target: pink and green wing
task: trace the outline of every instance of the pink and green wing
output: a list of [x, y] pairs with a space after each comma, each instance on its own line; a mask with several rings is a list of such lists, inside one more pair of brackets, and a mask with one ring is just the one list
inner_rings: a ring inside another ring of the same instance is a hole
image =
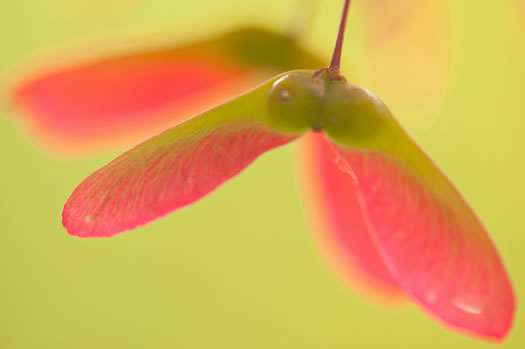
[[177, 209], [188, 205], [209, 193], [225, 181], [235, 176], [260, 155], [268, 150], [287, 143], [301, 135], [297, 133], [276, 132], [265, 124], [265, 101], [271, 87], [272, 80], [240, 97], [184, 122], [156, 136], [126, 152], [89, 176], [76, 188], [66, 203], [63, 212], [63, 225], [70, 234], [82, 237], [104, 237], [111, 236], [144, 224]]
[[319, 60], [282, 35], [255, 28], [244, 28], [214, 38], [183, 46], [128, 54], [64, 66], [54, 70], [42, 71], [24, 78], [13, 89], [11, 97], [12, 103], [23, 119], [44, 142], [62, 152], [88, 151], [107, 146], [133, 143], [212, 107], [243, 92], [277, 73], [299, 67], [316, 68], [320, 66]]
[[[489, 338], [500, 339], [506, 335], [511, 327], [515, 305], [513, 288], [498, 252], [484, 227], [454, 186], [428, 157], [403, 130], [386, 107], [375, 96], [373, 104], [363, 107], [366, 113], [359, 116], [373, 120], [370, 128], [366, 125], [360, 129], [369, 134], [365, 138], [351, 129], [335, 129], [327, 131], [338, 167], [357, 188], [359, 204], [369, 235], [397, 285], [424, 308], [449, 325]], [[348, 119], [355, 117], [356, 113], [348, 110]]]

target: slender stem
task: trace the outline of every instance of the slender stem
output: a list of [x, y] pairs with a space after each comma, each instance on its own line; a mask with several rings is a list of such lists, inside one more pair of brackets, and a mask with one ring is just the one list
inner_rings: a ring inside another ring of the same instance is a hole
[[333, 53], [329, 68], [330, 71], [334, 73], [339, 73], [341, 58], [344, 35], [347, 17], [350, 4], [351, 0], [345, 0], [345, 2], [341, 19], [339, 30], [335, 47]]

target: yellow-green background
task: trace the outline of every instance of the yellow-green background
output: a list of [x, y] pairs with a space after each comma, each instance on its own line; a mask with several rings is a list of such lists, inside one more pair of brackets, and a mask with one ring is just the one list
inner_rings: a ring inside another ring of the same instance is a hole
[[[248, 168], [244, 173], [198, 203], [147, 226], [112, 239], [84, 240], [68, 236], [60, 224], [61, 207], [76, 184], [117, 152], [81, 158], [62, 158], [44, 151], [5, 110], [0, 114], [0, 348], [487, 348], [495, 344], [478, 341], [444, 329], [414, 306], [384, 307], [350, 292], [333, 274], [321, 259], [306, 221], [295, 171], [296, 148], [288, 147], [268, 153]], [[405, 126], [459, 187], [490, 231], [506, 262], [517, 292], [518, 301], [525, 299], [525, 164], [525, 109], [525, 13], [518, 13], [517, 0], [479, 1], [451, 1], [457, 51], [455, 73], [440, 115], [431, 128], [420, 130], [408, 121]], [[121, 36], [133, 37], [169, 32], [178, 40], [177, 33], [211, 32], [244, 23], [256, 23], [278, 29], [284, 28], [297, 0], [234, 1], [122, 0], [26, 0], [0, 1], [0, 75], [10, 70], [16, 62], [43, 50]], [[322, 1], [316, 20], [304, 41], [307, 46], [328, 58], [332, 45], [342, 1]], [[355, 0], [348, 30], [343, 69], [357, 69], [351, 64], [360, 39], [360, 0]], [[518, 306], [514, 327], [502, 348], [525, 348], [525, 315]], [[394, 110], [402, 121], [409, 110]], [[399, 81], [400, 90], [407, 81]]]

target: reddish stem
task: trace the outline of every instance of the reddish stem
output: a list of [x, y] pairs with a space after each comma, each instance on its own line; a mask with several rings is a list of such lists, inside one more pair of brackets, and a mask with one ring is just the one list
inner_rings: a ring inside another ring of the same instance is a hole
[[344, 35], [347, 18], [349, 8], [351, 0], [345, 0], [345, 2], [342, 15], [338, 34], [336, 43], [330, 64], [328, 70], [334, 73], [339, 74], [340, 65]]

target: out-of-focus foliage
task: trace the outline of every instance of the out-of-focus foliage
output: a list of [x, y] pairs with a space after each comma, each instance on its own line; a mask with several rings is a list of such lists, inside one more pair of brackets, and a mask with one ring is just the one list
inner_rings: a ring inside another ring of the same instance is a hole
[[[411, 122], [420, 130], [428, 128], [441, 113], [445, 96], [450, 86], [456, 60], [456, 48], [455, 25], [450, 3], [446, 1], [391, 0], [362, 1], [363, 13], [363, 47], [359, 55], [359, 65], [355, 74], [372, 90], [379, 94], [392, 109], [405, 111], [404, 119]], [[403, 81], [402, 87], [398, 82]]]

